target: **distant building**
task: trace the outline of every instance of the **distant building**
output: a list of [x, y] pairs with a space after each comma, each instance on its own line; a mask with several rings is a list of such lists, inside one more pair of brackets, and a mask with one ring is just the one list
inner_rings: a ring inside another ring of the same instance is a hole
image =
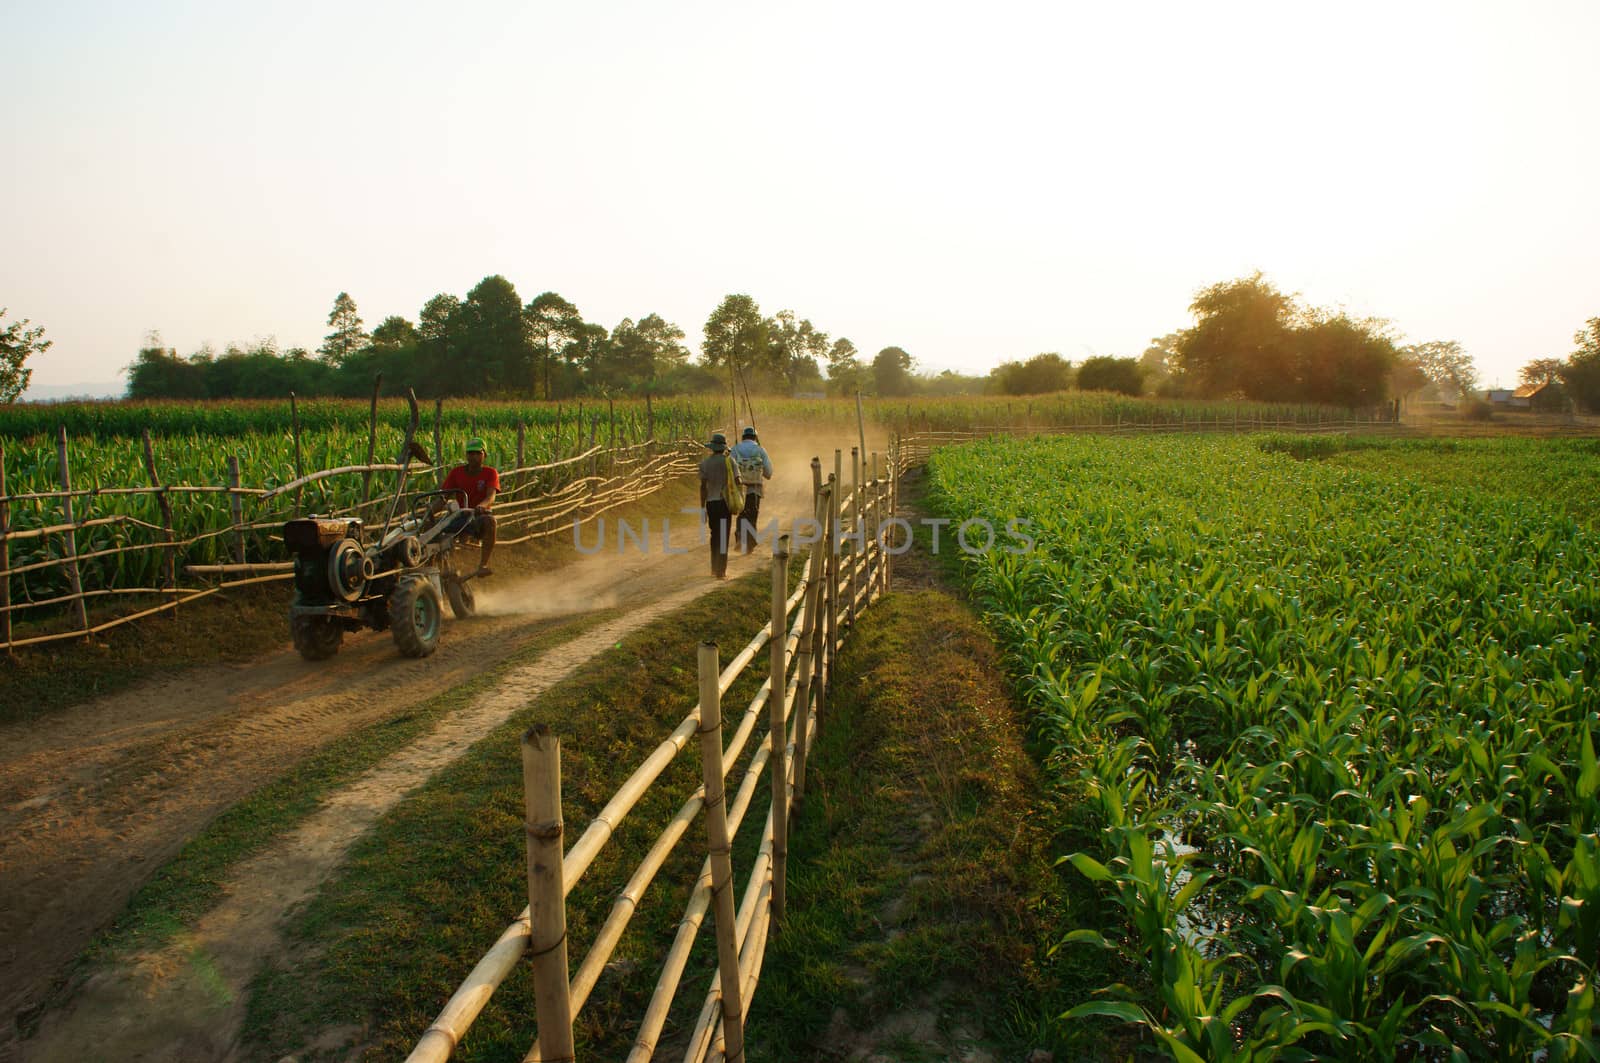
[[1506, 408], [1513, 406], [1513, 400], [1515, 393], [1514, 389], [1502, 388], [1491, 388], [1484, 391], [1484, 401], [1495, 407]]
[[1557, 411], [1565, 409], [1567, 405], [1565, 390], [1558, 381], [1548, 380], [1540, 383], [1523, 385], [1516, 390], [1511, 401], [1512, 408], [1525, 408], [1540, 411]]

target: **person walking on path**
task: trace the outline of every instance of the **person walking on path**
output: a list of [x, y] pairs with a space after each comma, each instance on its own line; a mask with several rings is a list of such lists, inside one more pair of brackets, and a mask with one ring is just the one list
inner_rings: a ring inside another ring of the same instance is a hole
[[739, 517], [737, 540], [743, 554], [749, 554], [756, 544], [759, 512], [764, 489], [763, 481], [773, 478], [773, 467], [769, 456], [760, 443], [754, 426], [748, 426], [743, 430], [742, 439], [730, 449], [739, 480], [738, 487], [744, 494], [744, 507]]
[[729, 455], [725, 436], [721, 432], [712, 434], [705, 446], [711, 453], [699, 463], [700, 499], [709, 526], [712, 575], [716, 578], [725, 580], [728, 557], [728, 539], [731, 514], [726, 492], [739, 490], [737, 483], [729, 483]]
[[491, 509], [500, 485], [497, 470], [483, 463], [485, 449], [481, 439], [473, 438], [468, 441], [465, 452], [466, 463], [452, 468], [441, 486], [441, 490], [455, 492], [463, 507], [464, 514], [461, 518], [473, 537], [481, 542], [480, 564], [474, 576], [483, 577], [492, 575], [489, 564], [496, 540], [496, 521]]

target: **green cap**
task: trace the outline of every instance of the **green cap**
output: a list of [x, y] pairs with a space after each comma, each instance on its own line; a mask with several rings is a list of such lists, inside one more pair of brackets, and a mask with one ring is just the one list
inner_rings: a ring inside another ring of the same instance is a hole
[[465, 448], [466, 453], [470, 453], [475, 451], [481, 453], [485, 451], [483, 440], [480, 438], [472, 438], [467, 441]]

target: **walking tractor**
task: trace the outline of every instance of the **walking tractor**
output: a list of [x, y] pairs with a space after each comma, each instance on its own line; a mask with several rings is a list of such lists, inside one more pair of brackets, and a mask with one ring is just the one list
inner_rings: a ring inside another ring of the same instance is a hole
[[[291, 637], [296, 648], [306, 660], [324, 660], [337, 653], [346, 631], [389, 629], [402, 655], [418, 658], [432, 654], [439, 640], [444, 599], [459, 620], [472, 616], [476, 601], [470, 582], [478, 570], [476, 565], [457, 566], [456, 547], [472, 532], [473, 514], [460, 491], [428, 491], [410, 495], [404, 514], [396, 520], [410, 458], [429, 459], [408, 433], [395, 495], [384, 530], [371, 542], [361, 519], [310, 516], [288, 521], [283, 528], [284, 543], [294, 554], [294, 596], [289, 611]], [[413, 425], [417, 414], [413, 397]]]

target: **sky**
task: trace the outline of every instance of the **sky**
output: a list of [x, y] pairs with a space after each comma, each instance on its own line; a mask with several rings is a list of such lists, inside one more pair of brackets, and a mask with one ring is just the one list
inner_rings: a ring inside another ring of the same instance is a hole
[[727, 293], [748, 292], [768, 315], [786, 308], [867, 353], [900, 345], [923, 371], [977, 372], [1036, 353], [1138, 355], [1152, 338], [1193, 323], [1187, 308], [1199, 288], [1256, 271], [1309, 304], [1387, 319], [1405, 343], [1454, 338], [1475, 358], [1486, 383], [1510, 383], [1527, 360], [1571, 353], [1572, 334], [1600, 312], [1600, 3], [1512, 3], [829, 3], [377, 3], [301, 4], [0, 2], [0, 136], [7, 162], [0, 170], [0, 306], [43, 327], [55, 346], [34, 360], [33, 396], [55, 386], [113, 389], [152, 329], [181, 353], [274, 337], [281, 347], [320, 345], [335, 295], [350, 292], [368, 327], [502, 273], [526, 300], [553, 289], [604, 326], [656, 312], [683, 328], [696, 350], [704, 320]]

